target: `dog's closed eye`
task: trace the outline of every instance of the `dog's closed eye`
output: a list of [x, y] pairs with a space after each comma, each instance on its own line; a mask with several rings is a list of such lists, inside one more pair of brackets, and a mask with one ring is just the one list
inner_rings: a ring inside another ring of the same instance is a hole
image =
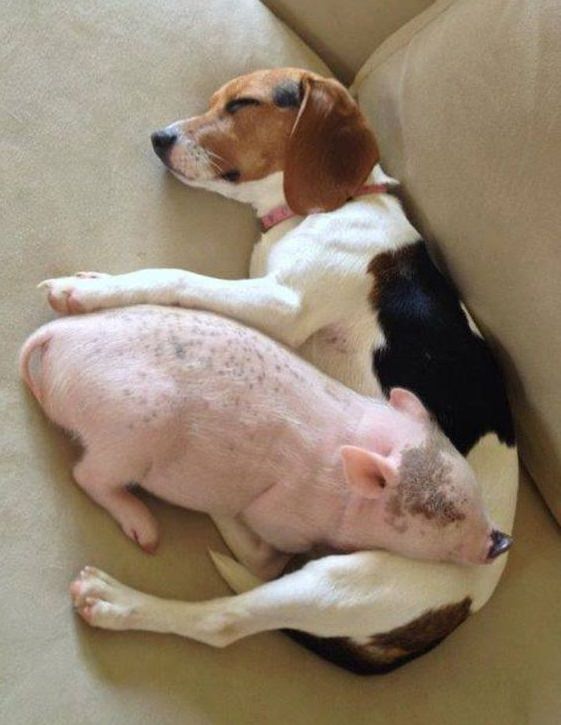
[[261, 102], [257, 99], [249, 97], [243, 97], [241, 98], [233, 99], [228, 102], [225, 107], [225, 111], [230, 114], [232, 114], [244, 107], [251, 105], [261, 105]]
[[240, 176], [241, 175], [239, 171], [235, 169], [233, 169], [228, 171], [221, 174], [221, 178], [226, 181], [235, 182], [239, 180]]

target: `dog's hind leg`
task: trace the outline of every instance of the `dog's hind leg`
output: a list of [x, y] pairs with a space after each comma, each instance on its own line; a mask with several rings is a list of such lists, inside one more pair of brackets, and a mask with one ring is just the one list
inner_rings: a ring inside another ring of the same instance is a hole
[[[129, 588], [96, 569], [85, 568], [71, 586], [71, 595], [78, 613], [93, 626], [116, 630], [134, 629], [177, 634], [217, 647], [223, 647], [252, 634], [279, 629], [295, 630], [320, 638], [353, 638], [355, 645], [361, 646], [377, 634], [402, 633], [404, 625], [426, 626], [427, 617], [436, 616], [441, 624], [428, 644], [422, 637], [419, 653], [433, 646], [460, 623], [458, 617], [444, 626], [440, 620], [443, 614], [461, 606], [464, 617], [482, 604], [482, 591], [473, 599], [474, 592], [466, 591], [465, 575], [452, 573], [461, 567], [442, 566], [429, 582], [424, 562], [414, 562], [421, 569], [416, 577], [407, 560], [385, 552], [360, 552], [355, 554], [325, 557], [308, 563], [301, 569], [270, 582], [262, 584], [229, 559], [215, 555], [215, 562], [230, 584], [245, 593], [203, 602], [185, 602], [161, 599]], [[229, 562], [230, 571], [226, 572], [220, 558]], [[498, 569], [493, 579], [498, 579]]]
[[338, 596], [330, 574], [331, 565], [337, 557], [328, 557], [308, 564], [302, 569], [239, 595], [195, 603], [162, 599], [127, 587], [103, 572], [91, 567], [84, 568], [69, 589], [77, 612], [92, 626], [116, 630], [134, 629], [177, 634], [217, 647], [223, 647], [247, 636], [260, 632], [286, 628], [304, 630], [324, 637], [352, 628], [354, 603], [345, 604], [343, 591], [341, 601], [334, 601]]

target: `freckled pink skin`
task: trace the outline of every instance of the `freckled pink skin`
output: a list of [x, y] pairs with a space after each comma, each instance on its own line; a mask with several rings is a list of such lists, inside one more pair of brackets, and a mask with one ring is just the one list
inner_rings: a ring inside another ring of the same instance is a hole
[[[284, 552], [302, 552], [319, 543], [346, 550], [384, 547], [421, 558], [482, 562], [490, 528], [479, 497], [472, 502], [474, 515], [448, 533], [427, 522], [416, 521], [400, 534], [386, 522], [384, 493], [376, 500], [363, 498], [347, 485], [339, 452], [341, 445], [350, 444], [397, 457], [404, 447], [420, 445], [427, 433], [424, 424], [384, 403], [360, 396], [322, 373], [274, 341], [238, 323], [206, 312], [150, 306], [139, 306], [53, 321], [32, 335], [22, 350], [22, 373], [47, 414], [57, 424], [78, 434], [85, 448], [85, 460], [94, 461], [100, 473], [93, 486], [120, 489], [133, 480], [157, 496], [179, 506], [219, 515], [238, 516], [269, 544]], [[92, 490], [97, 501], [104, 497]]]

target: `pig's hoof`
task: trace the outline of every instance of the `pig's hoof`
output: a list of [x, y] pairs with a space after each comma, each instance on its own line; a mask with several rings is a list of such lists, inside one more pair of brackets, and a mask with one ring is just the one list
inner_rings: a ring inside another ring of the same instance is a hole
[[95, 627], [117, 630], [129, 629], [139, 622], [142, 604], [142, 594], [125, 586], [105, 573], [93, 567], [86, 566], [72, 583], [69, 590], [75, 609], [86, 622]]
[[129, 526], [124, 525], [123, 528], [124, 533], [136, 543], [144, 552], [152, 555], [156, 552], [159, 542], [159, 538], [157, 528], [150, 526], [142, 527], [133, 525]]

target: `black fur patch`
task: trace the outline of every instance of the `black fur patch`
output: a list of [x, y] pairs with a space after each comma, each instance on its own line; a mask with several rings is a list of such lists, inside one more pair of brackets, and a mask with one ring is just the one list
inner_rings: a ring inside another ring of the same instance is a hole
[[284, 630], [292, 639], [323, 658], [340, 667], [360, 675], [385, 674], [428, 652], [434, 648], [469, 616], [472, 602], [471, 598], [467, 597], [462, 601], [425, 612], [414, 620], [389, 632], [373, 636], [368, 643], [360, 644], [349, 638], [343, 637], [332, 637], [322, 638], [295, 630]]
[[318, 637], [302, 631], [290, 630], [283, 630], [291, 639], [323, 659], [340, 668], [361, 676], [386, 674], [414, 659], [424, 654], [437, 645], [440, 642], [435, 642], [432, 646], [420, 651], [405, 656], [401, 656], [393, 661], [377, 661], [363, 653], [359, 646], [354, 646], [352, 640], [344, 637]]
[[500, 440], [510, 446], [514, 445], [514, 428], [501, 374], [486, 342], [470, 330], [455, 289], [436, 268], [429, 256], [424, 242], [421, 240], [396, 251], [379, 254], [371, 261], [368, 270], [375, 277], [371, 300], [386, 340], [385, 346], [373, 352], [373, 369], [386, 395], [392, 387], [403, 387], [414, 391], [436, 418], [442, 429], [461, 453], [466, 455], [480, 438], [489, 432], [495, 432]]
[[282, 108], [289, 107], [299, 107], [301, 100], [301, 91], [299, 83], [291, 80], [287, 80], [276, 86], [273, 90], [273, 100], [274, 104]]

